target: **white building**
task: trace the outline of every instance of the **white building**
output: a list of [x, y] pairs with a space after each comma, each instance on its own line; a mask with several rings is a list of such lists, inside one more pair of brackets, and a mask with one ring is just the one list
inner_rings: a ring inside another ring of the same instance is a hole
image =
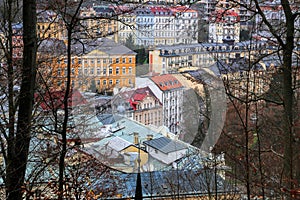
[[161, 138], [156, 138], [151, 140], [145, 141], [142, 143], [144, 144], [149, 155], [158, 160], [166, 164], [170, 164], [183, 157], [186, 155], [188, 149], [187, 145], [177, 140], [172, 140], [166, 137], [159, 137]]
[[198, 33], [199, 29], [198, 20], [198, 15], [197, 11], [194, 10], [184, 6], [178, 6], [176, 7], [170, 8], [171, 10], [174, 14], [173, 15], [175, 16], [174, 21], [174, 26], [175, 38], [176, 38], [173, 44], [186, 44], [197, 43], [198, 39]]
[[151, 79], [158, 87], [161, 91], [161, 96], [160, 98], [157, 94], [156, 96], [160, 99], [162, 99], [163, 109], [163, 114], [164, 126], [168, 127], [171, 132], [177, 134], [181, 134], [182, 132], [182, 128], [180, 125], [183, 119], [182, 116], [183, 96], [184, 88], [180, 82], [173, 76], [170, 74], [163, 74], [165, 75], [155, 76], [151, 77]]
[[162, 45], [185, 44], [197, 43], [198, 38], [198, 13], [194, 10], [184, 6], [175, 6], [171, 7], [161, 6], [156, 6], [152, 5], [150, 6], [146, 6], [134, 9], [129, 7], [125, 8], [117, 8], [124, 11], [124, 10], [128, 10], [128, 11], [120, 15], [120, 19], [118, 27], [118, 34], [119, 42], [125, 42], [127, 38], [131, 35], [135, 45], [151, 46], [156, 45]]
[[240, 30], [239, 16], [238, 13], [233, 10], [217, 10], [212, 16], [209, 21], [209, 42], [214, 43], [223, 43], [223, 40], [232, 40], [235, 42], [239, 42]]
[[152, 12], [151, 12], [149, 8], [145, 7], [146, 8], [140, 8], [135, 11], [136, 15], [136, 31], [135, 29], [136, 35], [136, 44], [139, 45], [147, 46], [155, 44], [154, 43], [154, 23], [155, 25], [154, 16]]

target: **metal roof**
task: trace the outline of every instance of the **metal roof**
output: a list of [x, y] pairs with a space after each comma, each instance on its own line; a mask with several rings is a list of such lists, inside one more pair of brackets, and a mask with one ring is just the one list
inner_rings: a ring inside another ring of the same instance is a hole
[[153, 148], [157, 149], [157, 150], [162, 152], [166, 154], [177, 151], [184, 149], [187, 149], [187, 146], [182, 143], [178, 141], [172, 140], [166, 137], [161, 137], [159, 138], [158, 138], [150, 140], [144, 142], [144, 144], [152, 147]]

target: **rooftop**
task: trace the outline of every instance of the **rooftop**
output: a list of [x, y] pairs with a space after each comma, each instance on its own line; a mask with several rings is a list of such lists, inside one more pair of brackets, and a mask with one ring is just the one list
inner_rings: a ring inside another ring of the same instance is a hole
[[115, 42], [114, 41], [107, 38], [98, 38], [94, 40], [88, 40], [84, 41], [76, 42], [72, 45], [72, 53], [78, 55], [87, 54], [95, 50], [98, 50], [103, 52], [109, 55], [128, 55], [128, 54], [132, 55], [136, 55], [136, 53], [130, 49], [125, 46]]
[[163, 74], [165, 75], [155, 76], [151, 77], [151, 80], [161, 89], [159, 90], [165, 91], [175, 89], [181, 88], [183, 87], [181, 83], [173, 76], [170, 74]]
[[147, 141], [146, 141], [143, 143], [162, 152], [166, 154], [180, 150], [185, 149], [188, 147], [182, 143], [178, 141], [172, 140], [166, 137], [162, 137], [154, 139]]

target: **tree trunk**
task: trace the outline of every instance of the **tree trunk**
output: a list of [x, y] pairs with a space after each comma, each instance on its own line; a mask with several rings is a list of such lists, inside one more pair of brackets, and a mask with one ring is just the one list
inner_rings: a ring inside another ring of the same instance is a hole
[[72, 32], [68, 27], [67, 54], [67, 79], [65, 91], [64, 102], [63, 101], [64, 109], [64, 117], [63, 126], [61, 134], [62, 140], [62, 149], [60, 154], [59, 167], [59, 187], [58, 189], [59, 193], [58, 199], [61, 200], [63, 199], [63, 195], [64, 189], [63, 190], [64, 182], [65, 161], [65, 157], [67, 152], [67, 132], [69, 116], [69, 109], [68, 104], [70, 96], [71, 91], [71, 38]]
[[284, 177], [288, 191], [293, 189], [293, 129], [293, 123], [294, 119], [293, 112], [293, 98], [292, 75], [292, 57], [294, 46], [294, 37], [295, 29], [294, 25], [295, 21], [288, 1], [286, 0], [282, 0], [283, 9], [285, 13], [286, 19], [286, 43], [283, 47], [283, 65], [284, 63], [283, 70], [283, 101], [285, 117], [284, 142]]
[[24, 43], [23, 58], [22, 76], [21, 87], [19, 97], [19, 106], [17, 126], [17, 130], [13, 141], [10, 141], [8, 145], [13, 145], [7, 150], [11, 150], [15, 153], [10, 152], [8, 153], [7, 180], [7, 200], [21, 200], [23, 195], [23, 190], [22, 188], [24, 184], [25, 174], [28, 156], [31, 134], [31, 124], [33, 103], [36, 71], [36, 56], [37, 48], [36, 25], [36, 0], [23, 0], [23, 45]]

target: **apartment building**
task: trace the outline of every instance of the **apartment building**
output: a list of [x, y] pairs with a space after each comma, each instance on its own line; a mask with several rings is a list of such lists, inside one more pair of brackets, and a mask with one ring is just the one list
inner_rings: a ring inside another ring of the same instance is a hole
[[120, 15], [119, 30], [118, 34], [119, 42], [125, 42], [127, 38], [131, 35], [135, 44], [138, 45], [148, 46], [159, 45], [170, 45], [183, 43], [184, 44], [197, 43], [198, 25], [198, 14], [196, 11], [184, 6], [176, 6], [170, 7], [155, 5], [145, 6], [134, 9], [127, 7], [116, 8], [123, 11], [127, 9], [128, 11]]
[[47, 11], [38, 11], [37, 20], [37, 35], [39, 39], [56, 38], [60, 40], [61, 40], [65, 39], [67, 34], [66, 31], [64, 24], [61, 18], [58, 14], [53, 11], [49, 10], [45, 10]]
[[171, 7], [170, 9], [175, 17], [173, 22], [175, 35], [175, 40], [173, 44], [186, 44], [197, 43], [198, 39], [198, 33], [199, 29], [198, 24], [198, 13], [197, 11], [185, 6], [177, 6], [175, 7]]
[[136, 15], [136, 44], [139, 45], [147, 46], [155, 44], [154, 43], [155, 34], [154, 32], [155, 20], [154, 15], [148, 7], [143, 7], [145, 8], [139, 8], [135, 11]]
[[83, 27], [81, 31], [81, 34], [86, 37], [106, 37], [111, 39], [115, 41], [116, 42], [118, 41], [117, 36], [118, 36], [117, 32], [118, 28], [117, 19], [117, 15], [114, 10], [112, 6], [106, 5], [100, 5], [102, 6], [85, 7], [81, 9], [80, 13], [80, 17], [85, 20], [82, 21]]
[[150, 124], [154, 126], [159, 127], [163, 125], [163, 109], [162, 104], [149, 87], [136, 88], [135, 90], [123, 91], [115, 95], [111, 102], [112, 108], [113, 113], [116, 113], [125, 116], [145, 125], [150, 125]]
[[[254, 59], [256, 55], [268, 54], [267, 42], [256, 42], [244, 41], [246, 42], [231, 43], [233, 42], [225, 43], [208, 43], [194, 44], [182, 45], [160, 46], [153, 48], [149, 51], [149, 69], [150, 71], [162, 74], [178, 72], [179, 69], [185, 67], [207, 67], [213, 64], [218, 60], [224, 63], [229, 64], [233, 62], [242, 58], [249, 58], [249, 53], [250, 55], [250, 59]], [[251, 53], [249, 49], [252, 49]]]
[[117, 24], [118, 28], [118, 42], [121, 43], [125, 43], [127, 39], [129, 39], [131, 36], [134, 44], [138, 43], [135, 41], [137, 40], [136, 35], [136, 16], [134, 12], [135, 9], [133, 7], [127, 6], [118, 6], [113, 9], [115, 9], [119, 19]]
[[156, 85], [160, 90], [161, 92], [161, 97], [157, 97], [161, 99], [162, 99], [163, 111], [163, 125], [169, 128], [170, 131], [175, 134], [181, 134], [183, 130], [182, 131], [183, 127], [180, 126], [180, 122], [182, 122], [182, 112], [183, 96], [184, 88], [177, 78], [176, 78], [170, 74], [166, 74], [158, 76], [154, 76], [150, 78]]
[[239, 42], [240, 30], [240, 25], [239, 21], [240, 19], [238, 13], [233, 10], [216, 10], [212, 15], [209, 20], [209, 42], [214, 43], [223, 43], [223, 40], [232, 40], [235, 42]]
[[[89, 90], [101, 92], [112, 91], [114, 87], [134, 87], [135, 83], [135, 75], [136, 63], [135, 59], [136, 53], [124, 46], [106, 38], [89, 41], [81, 41], [81, 43], [73, 44], [71, 63], [71, 84], [73, 88], [77, 88], [84, 91]], [[46, 58], [45, 51], [40, 50], [40, 57], [42, 57], [41, 66], [47, 67], [47, 70], [44, 70], [44, 73], [48, 72], [49, 77], [49, 81], [51, 81], [54, 88], [66, 86], [67, 66], [67, 59], [64, 54], [55, 55], [55, 45], [59, 45], [57, 49], [61, 50], [65, 47], [62, 41], [56, 44], [54, 41], [46, 41], [43, 43], [50, 42], [43, 47], [48, 49], [47, 54], [50, 58]], [[49, 51], [51, 48], [53, 51]]]

